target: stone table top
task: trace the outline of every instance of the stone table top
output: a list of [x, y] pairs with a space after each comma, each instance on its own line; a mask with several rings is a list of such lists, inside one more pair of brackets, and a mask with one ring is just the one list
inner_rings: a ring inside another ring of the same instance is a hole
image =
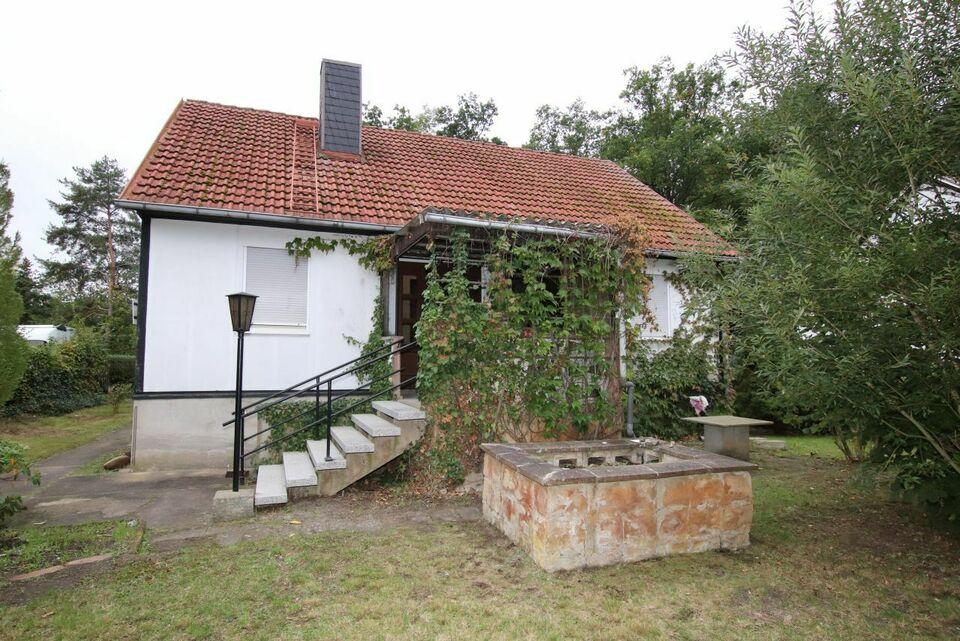
[[730, 415], [717, 415], [713, 416], [704, 416], [686, 417], [682, 420], [718, 427], [735, 427], [748, 426], [771, 425], [772, 421], [742, 417]]

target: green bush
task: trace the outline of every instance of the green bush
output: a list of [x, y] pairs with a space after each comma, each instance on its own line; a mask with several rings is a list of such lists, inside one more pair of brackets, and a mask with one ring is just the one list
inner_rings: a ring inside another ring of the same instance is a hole
[[118, 383], [110, 386], [107, 391], [107, 401], [111, 406], [114, 414], [118, 413], [120, 405], [131, 398], [132, 394], [132, 385], [128, 383]]
[[[39, 484], [40, 480], [39, 475], [32, 474], [26, 463], [26, 456], [25, 449], [21, 444], [6, 440], [0, 439], [0, 474], [12, 473], [15, 479], [22, 474], [27, 477], [35, 484]], [[20, 496], [16, 495], [0, 496], [0, 525], [9, 516], [23, 509], [23, 504]]]
[[132, 386], [134, 382], [136, 370], [136, 356], [127, 354], [107, 354], [108, 381], [109, 385], [127, 384]]
[[[315, 401], [290, 401], [264, 410], [260, 415], [271, 428], [270, 437], [270, 451], [277, 454], [287, 451], [305, 451], [307, 441], [326, 437], [326, 400], [321, 398], [320, 417], [324, 422], [320, 425], [319, 436], [313, 428], [283, 441], [278, 440], [312, 423], [316, 420]], [[336, 413], [357, 402], [359, 397], [333, 399], [332, 412]], [[334, 425], [341, 425], [350, 423], [349, 413], [335, 416], [333, 420]], [[372, 406], [367, 402], [352, 409], [350, 413], [372, 412]]]
[[701, 395], [706, 396], [711, 405], [708, 411], [713, 414], [722, 407], [724, 401], [722, 387], [716, 378], [715, 362], [710, 353], [710, 344], [705, 341], [695, 339], [687, 332], [679, 331], [665, 348], [659, 351], [652, 349], [649, 343], [639, 339], [630, 351], [628, 377], [634, 384], [634, 430], [639, 435], [674, 439], [700, 431], [698, 426], [680, 419], [694, 415], [688, 399], [691, 395]]
[[4, 415], [30, 414], [51, 415], [63, 414], [102, 403], [106, 391], [107, 367], [106, 352], [101, 338], [90, 330], [80, 329], [72, 340], [33, 347], [29, 349], [26, 371], [15, 393], [3, 410]]

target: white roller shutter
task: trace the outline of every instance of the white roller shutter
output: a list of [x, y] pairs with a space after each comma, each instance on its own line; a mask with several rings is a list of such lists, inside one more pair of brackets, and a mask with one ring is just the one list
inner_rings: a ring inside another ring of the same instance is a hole
[[669, 303], [670, 286], [662, 274], [653, 274], [651, 278], [651, 288], [648, 300], [648, 307], [656, 323], [656, 328], [646, 324], [642, 334], [647, 337], [668, 337], [673, 334], [670, 322]]
[[285, 249], [248, 247], [246, 251], [246, 276], [245, 291], [258, 296], [254, 312], [253, 323], [257, 325], [307, 326], [307, 285], [308, 259], [304, 258], [298, 260]]

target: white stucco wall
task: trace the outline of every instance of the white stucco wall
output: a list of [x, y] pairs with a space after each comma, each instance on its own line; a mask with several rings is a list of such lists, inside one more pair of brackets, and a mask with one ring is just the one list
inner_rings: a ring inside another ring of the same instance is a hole
[[[225, 295], [244, 289], [246, 247], [284, 248], [286, 242], [296, 237], [322, 236], [331, 239], [342, 235], [242, 225], [155, 219], [151, 220], [145, 339], [144, 392], [227, 391], [234, 389], [236, 336], [231, 327]], [[379, 292], [379, 276], [363, 268], [342, 247], [326, 254], [316, 252], [309, 258], [307, 328], [300, 334], [257, 333], [256, 329], [245, 338], [245, 390], [279, 390], [359, 355], [359, 347], [350, 345], [343, 336], [365, 339], [369, 332], [375, 297]], [[340, 389], [356, 385], [352, 379], [337, 383]]]

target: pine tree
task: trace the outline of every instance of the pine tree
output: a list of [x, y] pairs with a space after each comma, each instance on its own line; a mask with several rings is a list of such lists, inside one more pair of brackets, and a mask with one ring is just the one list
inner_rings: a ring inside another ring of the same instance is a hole
[[21, 379], [26, 363], [26, 342], [18, 335], [17, 328], [22, 311], [22, 302], [14, 287], [14, 267], [19, 260], [22, 253], [19, 244], [19, 234], [9, 235], [8, 231], [12, 216], [13, 194], [9, 187], [9, 170], [5, 164], [0, 161], [0, 404], [5, 403], [13, 393]]
[[41, 261], [45, 271], [45, 279], [54, 291], [67, 298], [76, 299], [105, 296], [108, 318], [112, 316], [115, 297], [132, 291], [136, 288], [139, 229], [139, 223], [134, 215], [118, 208], [114, 203], [121, 191], [125, 180], [124, 172], [114, 160], [105, 156], [92, 164], [89, 168], [75, 167], [75, 178], [62, 178], [61, 202], [50, 201], [50, 205], [62, 219], [62, 224], [48, 226], [45, 240], [60, 251], [62, 257]]
[[20, 324], [34, 324], [57, 321], [51, 318], [52, 307], [50, 294], [45, 293], [33, 273], [33, 265], [29, 258], [24, 257], [16, 267], [14, 285], [23, 302], [23, 313], [20, 320]]
[[6, 164], [0, 161], [0, 262], [12, 269], [20, 259], [22, 252], [20, 245], [20, 236], [18, 231], [11, 236], [8, 231], [12, 218], [13, 194], [9, 186], [10, 172]]

